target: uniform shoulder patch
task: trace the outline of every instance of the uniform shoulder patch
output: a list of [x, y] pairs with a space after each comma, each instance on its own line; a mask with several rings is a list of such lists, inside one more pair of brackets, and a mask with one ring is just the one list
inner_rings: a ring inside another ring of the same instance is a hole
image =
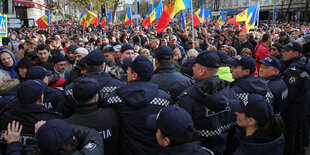
[[297, 77], [293, 75], [289, 78], [288, 82], [291, 84], [295, 84], [297, 80]]
[[90, 151], [91, 151], [95, 149], [96, 148], [96, 144], [95, 143], [91, 143], [91, 142], [87, 144], [82, 148], [89, 150]]

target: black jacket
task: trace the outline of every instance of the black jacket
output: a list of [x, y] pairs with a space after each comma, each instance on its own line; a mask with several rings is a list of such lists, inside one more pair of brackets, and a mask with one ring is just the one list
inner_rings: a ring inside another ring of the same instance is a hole
[[158, 155], [213, 155], [212, 151], [209, 150], [201, 146], [199, 141], [195, 142], [187, 143], [186, 144], [170, 147], [165, 148], [160, 150], [160, 154], [159, 152]]
[[254, 48], [252, 44], [248, 41], [246, 41], [246, 42], [241, 44], [239, 43], [236, 48], [238, 56], [241, 52], [243, 50], [241, 49], [248, 48], [251, 50], [253, 56], [254, 55], [253, 51], [254, 53]]
[[117, 146], [119, 135], [120, 127], [119, 118], [116, 112], [113, 108], [108, 107], [104, 108], [99, 108], [97, 104], [93, 103], [94, 104], [81, 105], [77, 105], [76, 108], [76, 112], [70, 117], [65, 120], [67, 123], [72, 124], [85, 126], [97, 130], [102, 137], [104, 142], [105, 149], [104, 151], [106, 155], [113, 155], [117, 154]]

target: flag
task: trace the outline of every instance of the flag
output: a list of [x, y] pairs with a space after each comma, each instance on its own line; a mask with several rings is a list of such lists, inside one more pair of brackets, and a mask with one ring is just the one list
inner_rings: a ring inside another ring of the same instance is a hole
[[108, 22], [112, 22], [112, 12], [110, 11], [107, 15], [107, 20]]
[[139, 35], [144, 35], [144, 33], [141, 28], [138, 34]]
[[85, 15], [83, 11], [82, 11], [80, 16], [79, 19], [82, 23], [83, 18], [82, 20], [83, 17], [84, 19], [84, 15]]
[[186, 29], [186, 19], [185, 15], [184, 10], [181, 10], [182, 24], [182, 28], [185, 29]]
[[102, 20], [101, 28], [104, 28], [106, 25], [106, 17], [103, 17]]
[[295, 15], [296, 22], [298, 22], [298, 21], [300, 17], [300, 12], [296, 12], [298, 13]]
[[160, 1], [156, 7], [155, 10], [156, 16], [155, 14], [155, 19], [160, 19], [161, 16], [163, 12], [162, 2]]
[[253, 11], [257, 8], [258, 4], [257, 2], [257, 4], [246, 9], [240, 13], [235, 16], [234, 18], [230, 19], [228, 23], [234, 24], [237, 25], [242, 21], [247, 21], [250, 17], [251, 12], [253, 15]]
[[133, 21], [131, 12], [131, 8], [130, 5], [126, 14], [124, 25], [125, 26], [126, 26], [132, 23]]
[[209, 9], [204, 9], [204, 14], [205, 22], [209, 22], [210, 20], [210, 18]]
[[194, 27], [200, 25], [200, 22], [201, 24], [204, 20], [204, 12], [205, 14], [204, 9], [204, 2], [199, 9], [194, 13], [196, 14], [193, 14], [193, 18], [192, 17], [190, 19], [192, 20], [193, 19], [193, 22]]
[[154, 6], [152, 4], [151, 6], [142, 24], [143, 24], [144, 28], [145, 27], [151, 24], [150, 20], [150, 16], [149, 16], [152, 12], [154, 10]]
[[91, 11], [91, 2], [88, 9], [88, 11]]
[[[85, 18], [86, 27], [87, 27], [91, 24], [97, 25], [98, 23], [98, 18], [97, 17], [93, 12], [89, 11], [88, 12]], [[84, 24], [83, 21], [82, 23]]]
[[247, 12], [248, 16], [247, 20], [246, 20], [244, 25], [241, 31], [239, 32], [246, 32], [248, 35], [248, 33], [250, 29], [254, 29], [256, 23], [258, 22], [259, 12], [260, 6], [259, 8], [259, 3], [257, 3], [257, 4], [247, 9], [249, 10]]
[[37, 25], [41, 28], [43, 28], [48, 27], [50, 20], [49, 21], [50, 15], [50, 11], [48, 11], [45, 15], [41, 16], [38, 20], [36, 20]]
[[217, 26], [221, 26], [225, 24], [225, 16], [224, 11], [221, 11], [221, 14], [217, 22]]
[[118, 16], [119, 14], [117, 12], [116, 17], [114, 22], [117, 23], [118, 21]]
[[168, 0], [168, 1], [165, 6], [161, 17], [160, 18], [156, 28], [156, 30], [158, 34], [162, 32], [167, 26], [173, 18], [177, 12], [178, 13], [180, 10], [187, 9], [191, 8], [191, 1], [189, 0]]

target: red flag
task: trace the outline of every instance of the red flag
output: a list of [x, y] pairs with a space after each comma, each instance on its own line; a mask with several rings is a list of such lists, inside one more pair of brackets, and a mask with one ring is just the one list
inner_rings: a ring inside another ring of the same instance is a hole
[[101, 28], [104, 28], [106, 25], [106, 17], [103, 17], [102, 20]]

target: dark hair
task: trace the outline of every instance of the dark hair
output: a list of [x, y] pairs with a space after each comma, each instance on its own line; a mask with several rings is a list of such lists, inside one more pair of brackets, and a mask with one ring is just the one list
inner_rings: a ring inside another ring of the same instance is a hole
[[[153, 73], [151, 73], [147, 75], [143, 75], [143, 76], [138, 74], [137, 72], [138, 78], [137, 77], [136, 81], [150, 81], [152, 78]], [[131, 73], [135, 73], [135, 72], [132, 68]]]
[[38, 46], [36, 51], [37, 53], [40, 49], [41, 52], [41, 50], [45, 50], [46, 49], [48, 51], [50, 51], [49, 45], [48, 47], [46, 44], [41, 44], [39, 45]]
[[[75, 152], [78, 151], [78, 142], [76, 141], [74, 141], [73, 145], [68, 144], [64, 145], [60, 148], [59, 149], [59, 155], [70, 155]], [[44, 155], [46, 154], [42, 153], [37, 149], [35, 153], [35, 155]]]
[[[282, 118], [279, 114], [275, 114], [277, 115], [273, 115], [267, 122], [261, 122], [256, 120], [256, 125], [257, 129], [254, 134], [260, 136], [269, 137], [273, 139], [280, 137], [284, 130], [284, 124]], [[248, 116], [246, 113], [247, 117], [251, 117], [252, 116]]]
[[161, 66], [171, 64], [173, 63], [172, 58], [169, 60], [165, 60], [158, 58], [156, 58]]
[[271, 39], [271, 35], [269, 33], [265, 33], [262, 38], [263, 43], [264, 42], [268, 40], [270, 37]]
[[161, 136], [164, 137], [165, 137], [169, 138], [170, 142], [170, 145], [168, 146], [175, 146], [184, 144], [200, 140], [201, 136], [199, 131], [192, 126], [189, 126], [185, 132], [184, 135], [186, 136], [179, 137], [175, 137], [164, 134], [166, 133], [161, 132]]

